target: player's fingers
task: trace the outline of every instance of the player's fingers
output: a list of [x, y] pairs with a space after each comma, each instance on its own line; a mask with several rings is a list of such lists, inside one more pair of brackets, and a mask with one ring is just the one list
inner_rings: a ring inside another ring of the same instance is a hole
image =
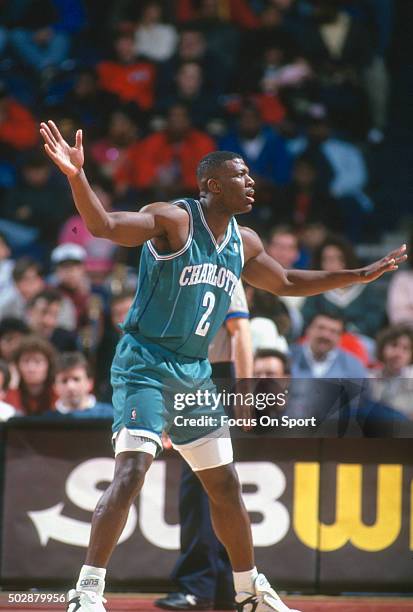
[[395, 258], [404, 255], [406, 251], [408, 245], [404, 244], [402, 246], [396, 249], [395, 249], [388, 254], [388, 257]]
[[53, 150], [57, 149], [56, 148], [56, 142], [44, 128], [42, 128], [41, 127], [40, 132], [46, 144]]
[[59, 142], [63, 140], [62, 136], [60, 132], [55, 123], [51, 120], [50, 121], [49, 119], [48, 124], [57, 142]]
[[57, 163], [59, 158], [57, 154], [55, 152], [48, 144], [44, 144], [44, 148], [49, 157], [56, 163]]
[[41, 125], [41, 130], [40, 130], [42, 133], [42, 130], [47, 134], [50, 140], [56, 144], [58, 144], [57, 143], [49, 127], [46, 123], [43, 122], [39, 125]]
[[76, 145], [75, 145], [77, 149], [81, 149], [82, 145], [82, 130], [78, 129], [76, 133]]

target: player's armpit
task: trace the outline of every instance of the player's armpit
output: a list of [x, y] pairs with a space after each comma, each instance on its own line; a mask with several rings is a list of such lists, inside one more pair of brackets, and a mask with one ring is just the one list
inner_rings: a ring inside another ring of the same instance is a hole
[[179, 207], [165, 202], [160, 202], [147, 205], [138, 212], [116, 212], [108, 213], [108, 224], [103, 237], [123, 246], [138, 246], [151, 239], [158, 239], [165, 249], [177, 250], [185, 244], [189, 229], [189, 218], [187, 212]]

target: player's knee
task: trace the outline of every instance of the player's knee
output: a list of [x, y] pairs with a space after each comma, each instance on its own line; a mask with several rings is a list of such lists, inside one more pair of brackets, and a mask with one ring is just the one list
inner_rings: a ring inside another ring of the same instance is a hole
[[117, 490], [118, 494], [123, 498], [133, 499], [140, 491], [143, 485], [146, 473], [152, 462], [152, 458], [145, 453], [136, 452], [132, 453], [122, 453], [117, 457], [116, 462], [115, 475], [113, 483]]
[[231, 504], [238, 503], [241, 495], [241, 488], [237, 473], [232, 465], [230, 465], [221, 470], [218, 476], [214, 481], [209, 488], [209, 496], [212, 501], [221, 505], [224, 504]]

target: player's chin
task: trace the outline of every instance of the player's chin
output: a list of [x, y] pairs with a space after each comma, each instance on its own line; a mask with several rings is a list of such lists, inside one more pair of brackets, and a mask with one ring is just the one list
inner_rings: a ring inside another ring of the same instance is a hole
[[236, 210], [234, 214], [238, 215], [239, 214], [245, 214], [249, 213], [252, 209], [252, 205], [247, 205], [242, 208], [243, 209], [239, 208], [240, 209]]
[[238, 212], [243, 213], [247, 213], [251, 211], [253, 207], [254, 202], [254, 198], [248, 197], [247, 197], [245, 201], [243, 203], [242, 209]]

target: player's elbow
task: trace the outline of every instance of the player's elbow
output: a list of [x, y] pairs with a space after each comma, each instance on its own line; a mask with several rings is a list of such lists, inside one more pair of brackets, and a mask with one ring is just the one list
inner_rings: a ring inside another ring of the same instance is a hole
[[296, 296], [300, 294], [297, 291], [297, 287], [292, 283], [288, 281], [286, 281], [279, 285], [274, 293], [279, 296]]
[[109, 240], [113, 239], [113, 232], [114, 228], [110, 218], [106, 217], [104, 220], [100, 220], [99, 223], [93, 224], [88, 223], [87, 227], [89, 231], [93, 237], [109, 239]]
[[274, 288], [273, 293], [279, 296], [292, 296], [297, 295], [296, 292], [297, 289], [293, 282], [288, 278], [288, 273], [286, 270], [277, 280]]

